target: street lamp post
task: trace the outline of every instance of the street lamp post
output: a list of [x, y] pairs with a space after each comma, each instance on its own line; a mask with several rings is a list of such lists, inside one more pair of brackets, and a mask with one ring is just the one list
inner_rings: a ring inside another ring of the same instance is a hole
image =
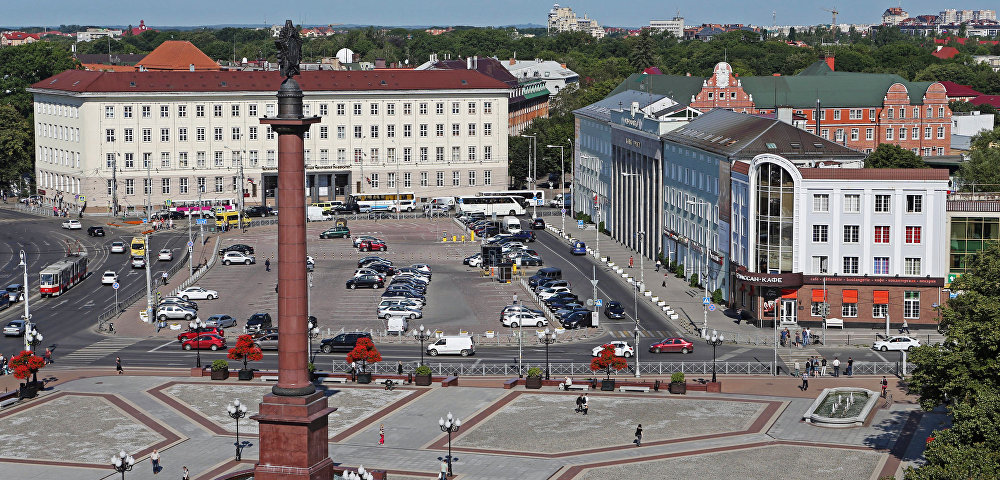
[[544, 344], [546, 348], [546, 364], [545, 379], [550, 380], [549, 346], [557, 341], [557, 332], [548, 328], [547, 327], [544, 331], [537, 334], [539, 342]]
[[[24, 336], [28, 351], [34, 350], [37, 351], [37, 347], [43, 340], [43, 335], [38, 332], [33, 326], [27, 325]], [[37, 384], [37, 371], [33, 373], [33, 383]]]
[[[203, 220], [203, 216], [202, 195], [205, 191], [205, 185], [199, 185], [198, 190], [198, 202], [199, 220]], [[199, 224], [199, 229], [200, 241], [203, 246], [205, 242], [204, 237], [204, 223], [200, 221]]]
[[[560, 148], [560, 153], [561, 167], [560, 182], [562, 183], [561, 187], [565, 185], [564, 174], [564, 146], [560, 145], [546, 145], [547, 148]], [[561, 207], [562, 229], [563, 234], [565, 234], [565, 210], [565, 198], [566, 196], [564, 188], [559, 189], [562, 193], [563, 198]]]
[[110, 463], [116, 471], [116, 472], [121, 473], [122, 480], [125, 480], [125, 472], [131, 471], [135, 463], [134, 458], [123, 450], [116, 455], [112, 455]]
[[[531, 138], [531, 150], [529, 150], [529, 160], [533, 160], [533, 162], [529, 162], [528, 172], [531, 177], [531, 181], [527, 188], [530, 190], [534, 190], [536, 186], [535, 182], [537, 181], [537, 139], [536, 135], [526, 135], [522, 134], [521, 137], [527, 138]], [[533, 218], [537, 218], [537, 199], [533, 206]], [[532, 173], [532, 166], [534, 170]]]
[[373, 474], [365, 469], [363, 466], [359, 465], [357, 472], [349, 471], [345, 472], [343, 476], [344, 480], [373, 480], [374, 478]]
[[205, 322], [198, 317], [189, 323], [189, 329], [196, 331], [196, 346], [195, 344], [196, 352], [196, 367], [201, 369], [202, 365], [200, 355], [200, 347], [201, 335], [203, 330], [206, 326]]
[[458, 432], [461, 424], [461, 420], [452, 416], [451, 411], [447, 415], [447, 421], [443, 418], [439, 418], [439, 426], [442, 432], [448, 432], [448, 453], [447, 458], [448, 476], [453, 476], [452, 461], [451, 447], [452, 433]]
[[307, 362], [312, 362], [314, 357], [312, 346], [313, 340], [318, 337], [320, 331], [317, 325], [317, 321], [316, 317], [309, 315], [308, 319], [307, 329], [309, 344], [309, 349], [307, 355]]
[[[704, 285], [704, 298], [709, 298], [708, 287], [708, 278], [709, 272], [708, 268], [709, 248], [708, 236], [709, 236], [708, 220], [707, 215], [708, 215], [707, 208], [710, 203], [703, 201], [688, 201], [687, 204], [691, 205], [706, 206], [706, 211], [703, 217], [705, 221], [704, 233], [702, 245], [703, 247], [703, 254], [705, 262], [705, 270], [701, 279]], [[703, 301], [703, 320], [702, 337], [708, 340], [708, 327], [707, 322], [708, 304]], [[689, 242], [688, 250], [690, 250], [690, 240]]]
[[420, 325], [418, 330], [414, 330], [413, 333], [414, 338], [420, 342], [420, 365], [424, 365], [424, 342], [430, 338], [431, 338], [431, 333], [429, 329], [425, 329], [424, 325]]
[[235, 419], [236, 433], [236, 440], [235, 444], [236, 448], [235, 460], [240, 462], [242, 447], [239, 436], [239, 420], [246, 417], [247, 413], [247, 408], [237, 399], [227, 406], [227, 412], [230, 418]]
[[713, 347], [713, 362], [712, 381], [713, 383], [717, 382], [716, 369], [716, 348], [723, 343], [724, 339], [724, 335], [720, 335], [716, 330], [713, 330], [709, 339], [707, 343]]
[[[19, 254], [20, 256], [20, 261], [19, 266], [23, 268], [23, 290], [24, 312], [25, 330], [27, 331], [31, 326], [31, 317], [29, 309], [29, 303], [28, 298], [30, 290], [28, 286], [28, 278], [26, 258], [24, 250], [20, 250]], [[25, 338], [25, 349], [30, 351], [30, 345], [29, 347], [27, 336]]]

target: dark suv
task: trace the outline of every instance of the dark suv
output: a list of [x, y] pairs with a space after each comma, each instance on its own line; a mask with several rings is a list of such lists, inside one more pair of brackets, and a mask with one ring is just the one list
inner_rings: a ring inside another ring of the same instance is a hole
[[89, 236], [101, 236], [101, 237], [105, 236], [105, 232], [102, 226], [92, 226], [88, 228], [87, 232]]
[[371, 339], [371, 334], [364, 332], [354, 332], [350, 333], [341, 333], [333, 338], [323, 339], [320, 344], [320, 350], [324, 353], [330, 353], [336, 351], [349, 351], [353, 350], [359, 338], [366, 338]]
[[236, 244], [219, 250], [219, 255], [222, 256], [226, 253], [232, 251], [240, 252], [249, 255], [254, 255], [254, 248], [250, 246], [243, 244]]
[[346, 288], [351, 289], [355, 289], [359, 287], [366, 288], [382, 288], [384, 285], [384, 281], [374, 275], [363, 275], [351, 278], [346, 283]]
[[271, 207], [261, 206], [252, 206], [244, 209], [244, 215], [251, 217], [263, 217], [275, 215]]
[[272, 328], [272, 319], [269, 313], [255, 313], [246, 321], [245, 326], [246, 330], [251, 332], [263, 329]]

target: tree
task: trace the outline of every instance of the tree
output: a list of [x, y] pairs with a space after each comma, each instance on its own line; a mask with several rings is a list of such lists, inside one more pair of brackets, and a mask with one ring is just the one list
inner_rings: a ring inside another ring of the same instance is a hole
[[788, 38], [787, 36], [788, 41], [792, 41], [792, 42], [796, 41], [796, 31], [794, 27], [790, 27], [789, 29]]
[[610, 344], [605, 344], [598, 357], [592, 359], [590, 367], [591, 371], [606, 373], [606, 377], [609, 381], [612, 370], [616, 371], [620, 371], [628, 367], [625, 359], [621, 357], [615, 356], [614, 346]]
[[924, 452], [925, 464], [918, 468], [909, 467], [905, 473], [905, 478], [909, 480], [929, 480], [965, 478], [1000, 478], [1000, 396], [995, 392], [988, 392], [978, 396], [974, 402], [956, 404], [951, 410], [953, 422], [951, 428], [935, 431], [927, 440], [927, 444]]
[[243, 370], [248, 370], [247, 361], [258, 361], [262, 359], [262, 350], [255, 344], [251, 335], [240, 335], [235, 346], [228, 350], [227, 358], [234, 360], [243, 362]]
[[962, 180], [961, 191], [993, 192], [1000, 191], [1000, 128], [989, 131], [983, 132], [973, 137], [968, 160], [960, 165], [959, 176]]
[[929, 168], [922, 158], [911, 151], [892, 144], [882, 143], [865, 159], [865, 168]]
[[643, 30], [641, 34], [637, 37], [630, 53], [629, 60], [632, 67], [637, 71], [641, 71], [648, 67], [653, 66], [656, 61], [655, 45], [647, 30]]
[[380, 354], [375, 347], [371, 339], [366, 337], [362, 337], [357, 340], [355, 348], [347, 355], [346, 360], [349, 363], [361, 362], [361, 373], [366, 372], [367, 364], [381, 362], [382, 358]]
[[18, 110], [22, 117], [29, 118], [33, 111], [33, 96], [25, 90], [30, 85], [68, 69], [78, 68], [78, 63], [73, 59], [68, 50], [49, 42], [36, 42], [29, 44], [0, 48], [0, 96], [2, 103], [11, 105]]
[[28, 119], [23, 117], [17, 109], [11, 105], [0, 104], [0, 189], [5, 189], [11, 185], [16, 185], [23, 174], [33, 174], [33, 159], [34, 143], [32, 126]]

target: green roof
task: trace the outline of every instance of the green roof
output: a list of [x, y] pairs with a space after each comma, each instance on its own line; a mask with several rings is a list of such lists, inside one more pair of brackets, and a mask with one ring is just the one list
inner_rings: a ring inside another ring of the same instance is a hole
[[664, 95], [684, 105], [689, 105], [692, 96], [696, 95], [702, 88], [705, 78], [694, 76], [665, 75], [632, 74], [607, 96], [609, 97], [627, 90], [631, 90], [643, 92], [650, 91], [651, 93]]

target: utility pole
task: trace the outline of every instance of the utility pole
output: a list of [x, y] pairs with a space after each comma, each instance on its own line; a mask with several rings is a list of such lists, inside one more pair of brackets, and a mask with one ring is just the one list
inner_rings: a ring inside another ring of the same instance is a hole
[[112, 189], [112, 217], [117, 216], [118, 208], [117, 185], [117, 160], [120, 155], [120, 153], [116, 151], [113, 156]]
[[148, 233], [144, 233], [145, 248], [144, 250], [147, 290], [147, 318], [151, 323], [156, 321], [154, 314], [154, 304], [152, 292], [151, 267], [149, 261], [149, 254], [150, 246]]
[[[198, 185], [198, 202], [199, 220], [203, 219], [202, 194], [205, 190], [205, 187], [202, 185]], [[205, 242], [204, 235], [204, 226], [203, 222], [199, 222], [199, 227], [200, 241], [203, 246]]]
[[241, 153], [239, 164], [239, 176], [240, 180], [239, 191], [239, 202], [238, 223], [241, 230], [244, 226], [243, 225], [244, 197], [245, 180], [244, 175], [244, 159], [242, 154], [246, 153], [245, 151]]
[[[561, 169], [560, 182], [565, 186], [565, 181], [564, 177], [565, 173], [564, 164], [564, 146], [558, 145], [546, 145], [547, 148], [559, 148], [560, 150]], [[566, 194], [564, 188], [560, 188], [562, 195], [562, 205], [560, 205], [562, 226], [562, 233], [565, 234], [565, 223], [566, 215], [565, 200]]]
[[[536, 185], [537, 175], [532, 175], [532, 162], [534, 162], [535, 173], [537, 173], [537, 152], [534, 145], [535, 145], [536, 137], [535, 135], [526, 135], [522, 134], [521, 137], [526, 138], [530, 138], [532, 143], [529, 144], [528, 158], [529, 162], [528, 167], [528, 173], [530, 178], [527, 186], [529, 190], [534, 190]], [[533, 205], [533, 218], [537, 218], [537, 201], [535, 201]]]
[[188, 231], [188, 246], [189, 268], [189, 277], [193, 276], [193, 256], [192, 237], [192, 226], [191, 219], [192, 221], [192, 216], [190, 211], [188, 211], [189, 226]]

